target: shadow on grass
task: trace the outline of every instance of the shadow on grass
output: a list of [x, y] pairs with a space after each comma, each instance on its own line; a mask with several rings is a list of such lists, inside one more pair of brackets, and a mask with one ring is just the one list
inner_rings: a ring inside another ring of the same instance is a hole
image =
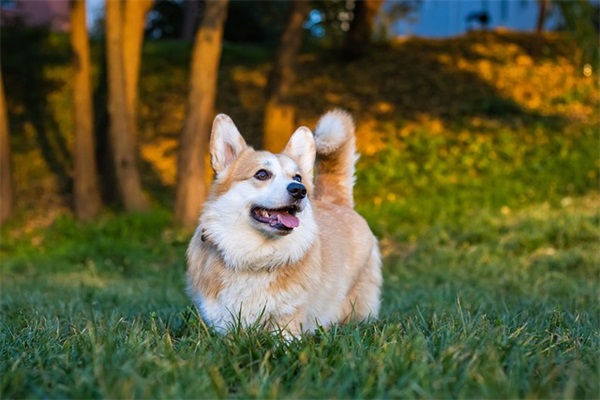
[[68, 36], [58, 36], [44, 28], [24, 29], [18, 26], [9, 26], [2, 29], [2, 71], [6, 88], [8, 106], [10, 114], [10, 130], [17, 138], [13, 141], [16, 150], [21, 146], [28, 146], [24, 133], [32, 130], [42, 155], [49, 168], [57, 178], [61, 191], [70, 192], [72, 185], [71, 167], [72, 159], [62, 127], [66, 121], [58, 121], [53, 108], [61, 106], [52, 102], [62, 101], [51, 98], [59, 91], [65, 79], [64, 75], [69, 59]]

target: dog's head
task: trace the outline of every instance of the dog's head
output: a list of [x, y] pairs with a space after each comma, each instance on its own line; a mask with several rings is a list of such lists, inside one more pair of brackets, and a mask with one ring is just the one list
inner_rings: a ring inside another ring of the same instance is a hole
[[206, 204], [201, 223], [207, 231], [208, 236], [221, 248], [226, 257], [233, 253], [235, 249], [256, 252], [271, 247], [271, 252], [280, 253], [287, 248], [291, 253], [298, 247], [295, 243], [301, 244], [300, 253], [313, 240], [316, 230], [309, 199], [313, 188], [313, 170], [315, 159], [315, 146], [313, 136], [309, 129], [304, 127], [299, 128], [294, 132], [282, 153], [276, 154], [264, 151], [256, 151], [247, 145], [234, 123], [228, 116], [220, 114], [214, 120], [210, 144], [211, 165], [215, 175], [209, 199]]

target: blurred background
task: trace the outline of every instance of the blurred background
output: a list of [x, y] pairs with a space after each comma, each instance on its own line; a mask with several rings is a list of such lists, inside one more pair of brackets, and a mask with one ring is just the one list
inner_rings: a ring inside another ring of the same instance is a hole
[[360, 158], [357, 203], [379, 234], [408, 239], [419, 226], [428, 226], [440, 218], [454, 221], [474, 210], [510, 210], [545, 200], [558, 205], [562, 199], [596, 192], [598, 181], [598, 1], [512, 0], [438, 1], [434, 0], [244, 1], [123, 0], [111, 1], [1, 0], [2, 133], [2, 220], [12, 236], [50, 226], [57, 218], [94, 219], [98, 216], [160, 211], [184, 226], [193, 228], [212, 175], [205, 157], [210, 126], [216, 112], [229, 113], [251, 145], [279, 152], [297, 125], [313, 127], [320, 114], [333, 107], [348, 109], [356, 117]]

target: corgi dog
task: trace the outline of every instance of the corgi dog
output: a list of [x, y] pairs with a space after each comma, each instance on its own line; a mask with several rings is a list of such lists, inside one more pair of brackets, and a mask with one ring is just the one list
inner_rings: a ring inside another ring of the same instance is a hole
[[246, 326], [257, 324], [266, 329], [282, 329], [284, 334], [295, 336], [334, 324], [378, 317], [382, 279], [380, 253], [377, 240], [364, 220], [353, 208], [353, 190], [356, 155], [353, 119], [347, 112], [336, 109], [323, 115], [317, 123], [314, 136], [308, 128], [300, 127], [292, 135], [281, 154], [255, 150], [247, 145], [234, 123], [226, 114], [217, 115], [213, 124], [210, 142], [211, 165], [215, 176], [197, 228], [187, 250], [188, 265], [187, 278], [189, 292], [205, 322], [223, 332], [239, 324]]

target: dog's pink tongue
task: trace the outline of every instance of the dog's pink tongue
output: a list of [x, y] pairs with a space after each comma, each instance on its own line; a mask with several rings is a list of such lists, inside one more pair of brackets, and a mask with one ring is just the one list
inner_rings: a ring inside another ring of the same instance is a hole
[[297, 217], [287, 213], [281, 213], [277, 212], [276, 215], [279, 222], [288, 228], [295, 228], [299, 226], [299, 220]]

